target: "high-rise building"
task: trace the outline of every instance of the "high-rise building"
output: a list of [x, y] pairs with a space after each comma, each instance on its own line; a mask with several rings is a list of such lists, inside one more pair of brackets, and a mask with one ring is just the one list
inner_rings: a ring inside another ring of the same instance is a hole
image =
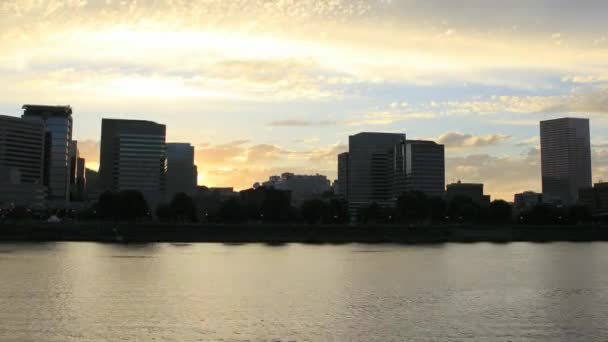
[[167, 143], [167, 199], [171, 200], [174, 195], [181, 192], [193, 196], [195, 192], [197, 184], [197, 167], [195, 164], [194, 147], [188, 143]]
[[72, 138], [72, 110], [70, 106], [24, 105], [22, 119], [43, 123], [45, 128], [45, 146], [44, 169], [43, 183], [48, 187], [48, 199], [60, 205], [65, 204], [69, 198], [69, 192], [70, 188], [69, 183], [69, 152], [70, 142]]
[[343, 199], [348, 199], [348, 171], [349, 153], [345, 152], [338, 155], [338, 176], [336, 184], [337, 185], [335, 191], [337, 196]]
[[18, 167], [4, 165], [0, 165], [0, 209], [8, 208], [23, 207], [37, 209], [45, 209], [46, 187], [39, 183], [22, 183], [22, 176]]
[[540, 121], [542, 183], [543, 199], [547, 202], [560, 202], [566, 205], [577, 203], [579, 189], [591, 187], [592, 181], [590, 139], [589, 120], [578, 118], [563, 118], [559, 119]]
[[406, 187], [408, 191], [419, 191], [424, 193], [429, 197], [443, 197], [445, 192], [445, 166], [444, 145], [438, 144], [432, 141], [412, 140], [407, 140], [406, 145], [406, 155], [407, 185]]
[[165, 192], [166, 160], [166, 145], [165, 141], [166, 129], [165, 125], [149, 121], [112, 119], [102, 119], [100, 164], [99, 173], [101, 191], [112, 191], [135, 190], [141, 191], [152, 209], [164, 199]]
[[18, 169], [20, 176], [20, 183], [31, 183], [43, 185], [44, 181], [43, 164], [44, 160], [45, 136], [45, 131], [43, 123], [25, 120], [17, 117], [5, 116], [0, 116], [0, 166], [13, 167]]
[[397, 197], [405, 190], [406, 180], [405, 153], [406, 147], [405, 134], [381, 133], [374, 133], [364, 132], [349, 137], [348, 171], [346, 192], [351, 219], [356, 218], [357, 211], [374, 203], [380, 206], [393, 206], [396, 202]]
[[70, 176], [70, 201], [84, 201], [85, 191], [86, 176], [85, 173], [85, 162], [84, 158], [80, 158], [79, 150], [77, 141], [74, 140], [70, 142], [70, 170], [69, 168]]

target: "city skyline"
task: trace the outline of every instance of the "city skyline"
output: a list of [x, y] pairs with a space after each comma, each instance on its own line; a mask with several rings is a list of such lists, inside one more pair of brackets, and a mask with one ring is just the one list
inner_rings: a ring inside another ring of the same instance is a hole
[[200, 184], [244, 189], [271, 175], [287, 172], [324, 175], [336, 179], [336, 154], [346, 151], [348, 136], [362, 131], [407, 133], [409, 139], [428, 139], [446, 145], [446, 182], [484, 182], [487, 194], [512, 201], [512, 194], [527, 190], [541, 191], [538, 121], [562, 117], [590, 117], [594, 182], [608, 179], [608, 123], [604, 117], [608, 103], [606, 91], [608, 50], [607, 27], [601, 15], [608, 10], [606, 3], [585, 2], [585, 6], [547, 1], [484, 5], [477, 0], [456, 4], [440, 1], [420, 3], [389, 1], [304, 1], [294, 3], [272, 1], [261, 7], [258, 1], [239, 1], [237, 6], [215, 1], [168, 5], [127, 2], [47, 2], [7, 1], [0, 5], [3, 55], [0, 59], [0, 78], [6, 91], [0, 96], [0, 114], [18, 116], [24, 103], [71, 105], [74, 111], [73, 137], [90, 168], [98, 168], [102, 117], [151, 120], [167, 125], [167, 141], [187, 141], [195, 145]]

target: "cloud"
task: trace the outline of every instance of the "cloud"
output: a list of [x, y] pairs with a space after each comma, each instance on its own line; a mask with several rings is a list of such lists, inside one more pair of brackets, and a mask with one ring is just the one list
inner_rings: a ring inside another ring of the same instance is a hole
[[100, 142], [95, 140], [81, 140], [77, 143], [79, 152], [81, 158], [85, 158], [86, 167], [95, 170], [97, 170], [99, 166]]
[[504, 141], [510, 138], [510, 136], [501, 134], [492, 134], [480, 136], [475, 136], [470, 134], [466, 134], [459, 132], [448, 132], [439, 136], [435, 141], [441, 144], [445, 144], [449, 148], [483, 147], [485, 146], [494, 145]]
[[495, 198], [499, 198], [512, 201], [514, 194], [527, 190], [540, 191], [540, 155], [538, 149], [532, 148], [522, 155], [510, 156], [494, 156], [486, 154], [476, 154], [460, 157], [450, 157], [446, 158], [446, 182], [450, 183], [459, 180], [466, 182], [484, 183], [484, 190]]
[[271, 144], [254, 144], [245, 140], [218, 144], [199, 144], [195, 151], [195, 157], [201, 177], [199, 178], [203, 184], [218, 186], [233, 186], [239, 189], [250, 187], [253, 183], [266, 180], [268, 176], [286, 171], [293, 172], [319, 173], [324, 174], [331, 178], [335, 177], [337, 154], [346, 151], [347, 147], [340, 143], [325, 145], [315, 146], [294, 150]]
[[369, 125], [386, 125], [398, 122], [415, 119], [432, 119], [438, 117], [437, 113], [429, 112], [401, 111], [375, 111], [353, 119], [345, 121], [345, 124], [354, 126]]
[[315, 121], [301, 120], [277, 120], [269, 123], [268, 126], [281, 127], [297, 127], [320, 126], [328, 126], [335, 125], [337, 122], [330, 120]]

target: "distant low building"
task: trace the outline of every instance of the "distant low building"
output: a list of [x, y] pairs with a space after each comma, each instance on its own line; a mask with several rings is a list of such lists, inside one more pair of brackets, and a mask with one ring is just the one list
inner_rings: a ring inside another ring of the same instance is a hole
[[519, 193], [514, 195], [514, 208], [521, 211], [530, 209], [539, 204], [543, 202], [543, 194], [532, 191], [524, 191], [526, 192]]
[[446, 199], [450, 201], [456, 197], [462, 196], [470, 198], [473, 202], [481, 206], [488, 206], [490, 202], [490, 195], [484, 195], [484, 185], [479, 183], [462, 183], [460, 180], [456, 183], [448, 184], [446, 190]]
[[268, 181], [264, 182], [262, 185], [266, 187], [271, 187], [280, 190], [290, 191], [292, 204], [296, 206], [309, 199], [319, 197], [325, 192], [331, 190], [330, 182], [326, 176], [317, 174], [315, 175], [296, 175], [292, 173], [284, 173], [280, 176], [271, 176]]
[[210, 187], [212, 188], [208, 188], [208, 191], [214, 194], [218, 197], [220, 201], [223, 201], [232, 198], [238, 197], [239, 193], [234, 191], [234, 187]]
[[591, 209], [594, 214], [604, 214], [608, 213], [608, 182], [604, 182], [600, 183], [596, 183], [590, 188], [579, 189], [579, 204], [583, 205]]

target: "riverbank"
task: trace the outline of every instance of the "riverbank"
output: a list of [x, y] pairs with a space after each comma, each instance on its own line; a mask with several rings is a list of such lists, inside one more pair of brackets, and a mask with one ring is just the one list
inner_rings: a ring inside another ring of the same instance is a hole
[[196, 224], [152, 224], [77, 223], [63, 224], [35, 223], [5, 224], [0, 225], [0, 241], [85, 241], [139, 243], [154, 242], [183, 242], [268, 243], [349, 243], [353, 242], [368, 243], [401, 243], [405, 244], [459, 242], [502, 242], [523, 241], [538, 242], [561, 241], [608, 241], [608, 226], [581, 225], [571, 226], [529, 226], [515, 225], [493, 226], [469, 225], [446, 225], [409, 227], [396, 225], [367, 225], [363, 226], [333, 225], [324, 226], [320, 225], [243, 224]]

